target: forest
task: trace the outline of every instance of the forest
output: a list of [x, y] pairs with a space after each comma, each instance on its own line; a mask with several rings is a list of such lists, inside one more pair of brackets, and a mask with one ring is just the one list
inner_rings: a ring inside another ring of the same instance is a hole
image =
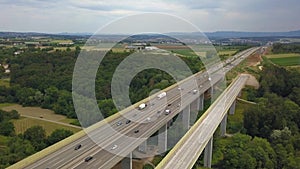
[[[59, 50], [50, 53], [42, 50], [34, 50], [32, 49], [24, 52], [20, 56], [7, 59], [6, 62], [11, 65], [10, 87], [0, 86], [0, 102], [9, 102], [22, 104], [24, 106], [39, 106], [53, 110], [59, 114], [65, 115], [70, 118], [76, 118], [76, 114], [73, 107], [72, 96], [71, 92], [72, 86], [72, 76], [75, 63], [80, 49], [75, 48], [79, 50], [71, 51], [63, 51]], [[98, 69], [96, 80], [96, 95], [100, 109], [101, 109], [105, 112], [104, 116], [107, 117], [117, 112], [113, 104], [111, 97], [111, 80], [114, 72], [117, 67], [131, 52], [115, 52], [109, 51], [103, 59]], [[166, 73], [155, 69], [148, 69], [135, 76], [130, 87], [130, 94], [131, 102], [134, 103], [148, 96], [151, 91], [156, 88], [164, 89], [166, 87], [174, 83], [173, 78]], [[184, 57], [183, 59], [194, 73], [200, 70], [202, 65], [199, 58], [189, 57]]]

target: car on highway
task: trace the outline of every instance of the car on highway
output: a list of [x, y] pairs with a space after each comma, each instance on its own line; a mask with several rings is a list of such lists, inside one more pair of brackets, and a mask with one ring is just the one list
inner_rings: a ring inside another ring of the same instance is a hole
[[146, 120], [147, 121], [149, 122], [151, 119], [150, 117], [147, 117]]
[[74, 150], [76, 150], [80, 149], [82, 145], [80, 144], [79, 144], [75, 146]]
[[88, 162], [94, 158], [91, 156], [89, 156], [85, 158], [85, 162]]
[[167, 115], [171, 113], [171, 110], [167, 109], [165, 111], [165, 115]]
[[116, 125], [118, 126], [122, 125], [122, 122], [120, 121], [118, 121]]
[[134, 131], [134, 133], [138, 133], [140, 131], [138, 129]]
[[126, 123], [127, 124], [131, 123], [131, 120], [127, 120]]
[[195, 94], [199, 91], [197, 90], [196, 89], [192, 91], [193, 93], [194, 94]]
[[138, 109], [141, 110], [147, 107], [147, 104], [145, 103], [143, 103], [139, 105]]
[[112, 146], [111, 149], [112, 150], [118, 149], [117, 148], [118, 146], [116, 144]]

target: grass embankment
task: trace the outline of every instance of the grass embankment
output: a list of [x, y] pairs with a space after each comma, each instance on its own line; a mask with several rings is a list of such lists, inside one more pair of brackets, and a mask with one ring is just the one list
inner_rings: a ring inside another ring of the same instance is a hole
[[228, 118], [228, 126], [227, 133], [231, 134], [239, 132], [243, 129], [243, 119], [244, 115], [243, 112], [249, 107], [254, 105], [246, 103], [245, 103], [238, 101], [236, 103], [236, 109], [234, 115], [229, 115]]

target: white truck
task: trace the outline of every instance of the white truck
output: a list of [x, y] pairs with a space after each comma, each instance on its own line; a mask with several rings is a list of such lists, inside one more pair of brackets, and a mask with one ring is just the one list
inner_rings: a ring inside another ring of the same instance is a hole
[[145, 108], [146, 106], [147, 108], [147, 104], [143, 103], [139, 105], [138, 109], [141, 110]]
[[157, 95], [158, 100], [159, 99], [161, 99], [166, 96], [166, 92], [163, 92]]

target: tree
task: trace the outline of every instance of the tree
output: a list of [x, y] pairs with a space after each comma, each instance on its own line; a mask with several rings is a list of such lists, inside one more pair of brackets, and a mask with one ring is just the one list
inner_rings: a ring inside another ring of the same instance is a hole
[[44, 128], [40, 126], [33, 126], [29, 128], [24, 132], [24, 139], [29, 140], [35, 149], [37, 151], [38, 151], [46, 147], [45, 141], [46, 139], [46, 134]]
[[255, 137], [254, 139], [247, 135], [241, 134], [237, 134], [230, 138], [230, 139], [223, 151], [223, 155], [224, 157], [220, 164], [221, 168], [260, 168], [273, 169], [276, 164], [276, 154], [269, 142], [265, 139]]
[[50, 136], [49, 135], [47, 139], [48, 145], [51, 145], [61, 140], [62, 140], [67, 137], [73, 134], [73, 132], [68, 130], [62, 129], [56, 129], [56, 130], [52, 132]]
[[12, 137], [14, 138], [11, 138], [8, 144], [10, 153], [8, 156], [9, 160], [9, 164], [13, 164], [32, 154], [36, 151], [30, 142], [31, 141], [20, 139], [22, 138], [16, 137]]
[[300, 106], [300, 88], [298, 87], [297, 87], [293, 88], [293, 89], [289, 96], [288, 95], [289, 98]]
[[0, 134], [6, 136], [13, 136], [15, 133], [14, 126], [12, 122], [6, 120], [0, 123]]

